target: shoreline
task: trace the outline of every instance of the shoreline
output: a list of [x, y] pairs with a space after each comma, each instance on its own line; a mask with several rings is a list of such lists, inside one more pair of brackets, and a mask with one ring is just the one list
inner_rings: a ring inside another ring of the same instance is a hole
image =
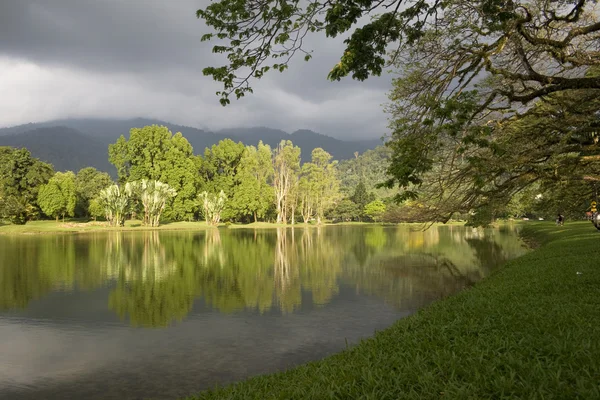
[[[282, 224], [263, 222], [244, 224], [229, 224], [221, 223], [217, 226], [209, 226], [203, 221], [182, 221], [166, 223], [157, 227], [144, 226], [140, 220], [127, 220], [124, 227], [111, 227], [91, 221], [86, 223], [76, 222], [56, 222], [52, 220], [44, 220], [40, 221], [31, 221], [24, 225], [0, 224], [0, 235], [36, 235], [59, 234], [78, 234], [94, 232], [130, 232], [153, 231], [199, 231], [211, 229], [264, 229], [287, 228], [316, 228], [330, 226], [396, 226], [403, 225], [420, 227], [426, 225], [422, 223], [400, 223], [354, 222], [324, 223], [320, 225], [307, 223]], [[464, 222], [451, 222], [447, 224], [437, 223], [433, 226], [444, 225], [464, 225]]]
[[520, 235], [532, 251], [505, 264], [484, 280], [452, 296], [439, 300], [342, 352], [280, 372], [252, 377], [240, 382], [212, 389], [184, 398], [188, 400], [227, 399], [262, 399], [340, 398], [393, 399], [453, 398], [600, 398], [600, 344], [595, 338], [600, 337], [600, 234], [587, 222], [574, 222], [559, 228], [549, 221], [520, 224]]

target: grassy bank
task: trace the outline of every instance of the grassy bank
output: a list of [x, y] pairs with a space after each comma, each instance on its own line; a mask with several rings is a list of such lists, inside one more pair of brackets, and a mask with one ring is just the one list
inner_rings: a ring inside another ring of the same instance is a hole
[[231, 386], [201, 393], [187, 399], [359, 399], [400, 399], [447, 398], [451, 399], [522, 398], [532, 399], [551, 398], [600, 398], [600, 235], [589, 222], [571, 223], [559, 228], [552, 223], [531, 222], [523, 224], [523, 234], [529, 240], [541, 244], [536, 250], [507, 264], [490, 277], [471, 288], [442, 301], [435, 303], [350, 349], [317, 362], [310, 363], [285, 372], [253, 378]]
[[[134, 220], [127, 220], [124, 227], [113, 227], [109, 226], [104, 222], [92, 222], [72, 221], [60, 222], [45, 220], [43, 221], [31, 221], [24, 225], [16, 225], [0, 222], [0, 234], [29, 234], [81, 232], [104, 231], [113, 231], [118, 230], [122, 231], [153, 230], [201, 230], [214, 227], [208, 226], [204, 221], [186, 222], [173, 222], [163, 223], [158, 227], [153, 227], [143, 226], [142, 221]], [[246, 224], [229, 224], [221, 223], [218, 227], [233, 229], [268, 229], [286, 227], [316, 227], [319, 225], [299, 223], [294, 225], [287, 225], [263, 222]], [[358, 225], [359, 223], [347, 223], [349, 224]], [[323, 226], [332, 224], [323, 224]], [[368, 223], [360, 223], [364, 225]]]
[[[163, 223], [157, 228], [145, 226], [138, 220], [127, 220], [124, 227], [111, 227], [103, 222], [91, 222], [73, 221], [59, 222], [47, 220], [41, 221], [31, 221], [24, 225], [16, 225], [0, 221], [0, 234], [24, 234], [79, 233], [97, 231], [113, 231], [118, 230], [122, 231], [161, 230], [201, 230], [214, 227], [209, 227], [204, 221], [186, 222], [184, 221]], [[256, 229], [291, 228], [315, 227], [324, 226], [357, 226], [380, 225], [399, 225], [397, 224], [386, 224], [367, 222], [324, 223], [320, 225], [300, 223], [294, 225], [286, 224], [288, 225], [265, 222], [258, 222], [246, 224], [230, 224], [220, 223], [219, 227], [233, 229]], [[413, 226], [417, 229], [422, 229], [426, 225], [419, 223], [403, 223], [402, 225], [408, 225]], [[453, 222], [452, 225], [462, 225], [465, 223], [459, 222]]]
[[68, 221], [64, 222], [46, 221], [31, 221], [24, 225], [0, 224], [0, 234], [34, 234], [69, 233], [101, 231], [116, 231], [114, 230], [127, 231], [158, 230], [198, 230], [207, 229], [208, 225], [204, 222], [175, 222], [163, 224], [154, 228], [142, 225], [142, 221], [132, 220], [127, 220], [124, 227], [111, 227], [103, 223]]

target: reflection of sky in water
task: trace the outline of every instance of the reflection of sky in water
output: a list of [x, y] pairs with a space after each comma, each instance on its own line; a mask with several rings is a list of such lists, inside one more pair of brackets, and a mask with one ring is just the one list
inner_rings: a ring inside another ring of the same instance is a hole
[[344, 349], [346, 340], [351, 344], [436, 299], [449, 294], [484, 277], [497, 263], [524, 253], [513, 233], [457, 227], [433, 228], [424, 232], [392, 227], [328, 227], [323, 229], [250, 231], [216, 230], [205, 232], [152, 232], [26, 237], [0, 237], [0, 325], [0, 355], [0, 397], [19, 398], [175, 398], [212, 385], [285, 368]]

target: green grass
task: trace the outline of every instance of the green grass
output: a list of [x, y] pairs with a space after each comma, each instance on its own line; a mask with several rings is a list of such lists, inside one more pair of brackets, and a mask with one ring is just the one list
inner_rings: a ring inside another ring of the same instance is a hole
[[175, 222], [162, 224], [155, 228], [144, 226], [141, 221], [133, 220], [126, 221], [124, 227], [112, 227], [93, 222], [67, 221], [65, 223], [52, 221], [31, 221], [24, 225], [0, 224], [0, 234], [30, 234], [82, 232], [103, 231], [113, 231], [117, 230], [124, 231], [151, 230], [200, 230], [209, 228], [205, 222]]
[[[122, 231], [141, 230], [200, 230], [210, 228], [204, 221], [190, 222], [175, 222], [161, 223], [160, 227], [154, 228], [142, 225], [142, 221], [134, 220], [127, 220], [124, 227], [111, 227], [102, 222], [87, 222], [75, 220], [67, 220], [64, 224], [61, 219], [58, 223], [53, 220], [46, 220], [42, 221], [31, 221], [24, 225], [15, 225], [0, 221], [0, 234], [34, 234], [67, 233], [78, 233], [96, 231], [111, 231], [118, 230]], [[265, 222], [257, 222], [246, 224], [230, 224], [220, 223], [218, 227], [226, 227], [230, 229], [269, 229], [285, 227], [287, 228], [298, 227], [319, 227], [315, 223], [305, 224], [301, 222], [294, 225], [286, 224], [288, 225]], [[324, 223], [320, 226], [328, 226], [348, 225], [352, 226], [365, 225], [382, 225], [369, 222], [345, 222], [343, 223]], [[401, 224], [404, 225], [412, 225], [421, 226], [424, 224]]]
[[536, 250], [508, 263], [488, 278], [469, 289], [431, 305], [355, 346], [336, 355], [283, 372], [257, 377], [230, 386], [200, 393], [187, 399], [438, 399], [442, 398], [453, 399], [596, 399], [600, 398], [600, 234], [589, 222], [571, 223], [559, 228], [550, 222], [522, 222], [524, 237], [541, 245]]

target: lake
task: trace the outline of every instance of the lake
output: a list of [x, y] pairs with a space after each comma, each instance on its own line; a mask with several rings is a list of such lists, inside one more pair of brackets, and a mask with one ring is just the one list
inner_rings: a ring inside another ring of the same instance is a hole
[[526, 252], [514, 229], [507, 226], [497, 229], [476, 229], [459, 226], [435, 226], [425, 231], [403, 226], [350, 225], [286, 229], [210, 229], [203, 231], [98, 232], [81, 234], [0, 236], [0, 399], [175, 399], [204, 389], [257, 375], [281, 370], [338, 352], [436, 300], [455, 293], [485, 277], [499, 265]]

